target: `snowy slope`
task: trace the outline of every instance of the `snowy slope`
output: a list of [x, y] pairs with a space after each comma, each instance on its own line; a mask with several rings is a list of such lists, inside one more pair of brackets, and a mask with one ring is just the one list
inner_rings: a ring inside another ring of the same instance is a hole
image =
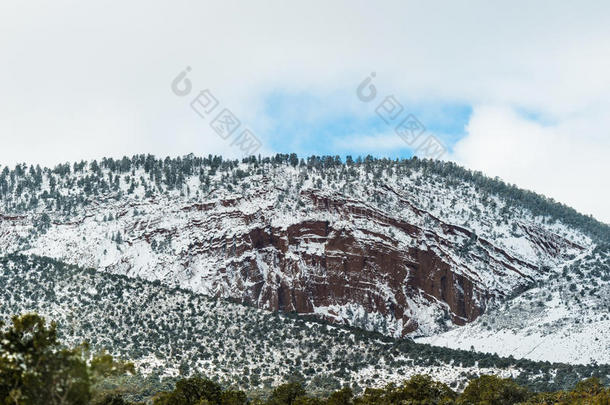
[[607, 269], [610, 264], [609, 257], [598, 251], [566, 264], [565, 270], [560, 277], [553, 277], [528, 291], [491, 309], [471, 324], [439, 335], [418, 339], [418, 341], [446, 347], [468, 349], [473, 348], [477, 351], [542, 361], [579, 363], [583, 364], [610, 363], [610, 274]]

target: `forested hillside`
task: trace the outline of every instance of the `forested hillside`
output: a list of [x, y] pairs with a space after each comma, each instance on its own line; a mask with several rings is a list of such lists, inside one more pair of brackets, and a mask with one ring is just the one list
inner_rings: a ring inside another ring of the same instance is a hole
[[60, 339], [72, 346], [87, 340], [96, 351], [105, 349], [117, 356], [132, 360], [143, 373], [161, 376], [182, 376], [201, 373], [226, 385], [252, 389], [275, 386], [288, 377], [294, 377], [311, 388], [337, 389], [347, 383], [354, 387], [379, 386], [391, 382], [399, 382], [413, 374], [428, 374], [456, 389], [463, 388], [468, 379], [483, 374], [495, 374], [505, 377], [512, 377], [522, 384], [536, 390], [566, 389], [582, 379], [595, 376], [607, 383], [610, 377], [610, 366], [583, 366], [518, 360], [473, 352], [447, 349], [415, 343], [407, 339], [393, 339], [358, 329], [329, 325], [316, 321], [264, 311], [223, 300], [214, 299], [186, 290], [166, 287], [159, 283], [96, 272], [44, 258], [17, 256], [9, 256], [0, 260], [0, 283], [5, 286], [0, 297], [1, 314], [15, 314], [34, 311], [58, 322]]
[[333, 390], [318, 383], [306, 385], [296, 376], [288, 377], [284, 383], [263, 389], [240, 390], [229, 384], [215, 381], [200, 375], [186, 378], [160, 380], [157, 376], [141, 376], [131, 362], [115, 358], [104, 352], [92, 353], [89, 345], [82, 344], [73, 348], [65, 347], [58, 339], [57, 325], [53, 322], [49, 324], [36, 313], [13, 317], [8, 325], [0, 324], [0, 398], [5, 404], [32, 405], [36, 404], [63, 405], [191, 405], [211, 404], [220, 405], [279, 405], [312, 404], [327, 405], [452, 404], [508, 405], [519, 404], [607, 404], [610, 399], [610, 389], [604, 387], [596, 377], [577, 382], [571, 390], [536, 393], [518, 385], [514, 380], [493, 375], [484, 375], [470, 379], [463, 390], [457, 390], [426, 375], [414, 375], [398, 384], [391, 383], [379, 388], [363, 387], [345, 382], [342, 388]]

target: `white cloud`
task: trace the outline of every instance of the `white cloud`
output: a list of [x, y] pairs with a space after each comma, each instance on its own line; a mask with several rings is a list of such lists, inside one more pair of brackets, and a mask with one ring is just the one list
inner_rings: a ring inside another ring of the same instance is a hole
[[610, 223], [610, 214], [607, 203], [610, 198], [610, 178], [608, 174], [608, 152], [610, 148], [610, 137], [597, 136], [606, 129], [598, 129], [593, 133], [582, 117], [571, 117], [551, 125], [544, 125], [516, 114], [510, 108], [482, 106], [475, 108], [467, 128], [468, 135], [456, 144], [452, 159], [470, 168], [483, 171], [490, 176], [497, 176], [520, 187], [534, 190], [579, 209], [586, 214], [592, 214], [601, 220]]

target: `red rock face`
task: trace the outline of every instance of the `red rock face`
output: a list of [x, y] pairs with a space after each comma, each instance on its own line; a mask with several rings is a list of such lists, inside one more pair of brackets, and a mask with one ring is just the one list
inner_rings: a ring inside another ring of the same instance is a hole
[[[433, 321], [440, 325], [446, 320], [459, 325], [475, 320], [484, 311], [491, 297], [501, 297], [532, 282], [539, 271], [537, 266], [512, 256], [489, 241], [474, 237], [468, 229], [445, 223], [414, 207], [409, 207], [418, 215], [431, 217], [434, 222], [430, 227], [423, 228], [388, 216], [365, 207], [352, 200], [323, 197], [307, 191], [301, 196], [320, 213], [331, 214], [332, 220], [306, 220], [283, 227], [251, 226], [248, 232], [228, 239], [217, 240], [189, 248], [189, 256], [220, 257], [219, 277], [214, 280], [217, 295], [235, 298], [264, 309], [317, 315], [332, 321], [355, 323], [352, 319], [337, 311], [349, 306], [361, 308], [367, 313], [386, 318], [395, 325], [392, 334], [403, 335], [414, 332], [420, 333], [431, 325], [421, 325], [422, 317], [418, 312], [430, 307], [436, 308]], [[563, 247], [560, 240], [551, 240], [542, 232], [529, 230], [544, 250], [558, 255]], [[246, 224], [269, 224], [264, 214], [242, 218]], [[468, 251], [460, 251], [465, 240], [474, 239]], [[231, 201], [220, 204], [225, 207], [234, 205]], [[208, 210], [213, 207], [202, 207], [192, 209]], [[190, 267], [188, 258], [183, 267]], [[240, 215], [237, 211], [225, 215]]]
[[[258, 229], [249, 234], [252, 244], [242, 247], [246, 249], [270, 250], [278, 254], [269, 261], [276, 262], [281, 274], [274, 280], [264, 280], [253, 260], [249, 264], [250, 271], [241, 272], [256, 287], [246, 292], [246, 301], [274, 310], [313, 313], [315, 307], [324, 307], [357, 303], [363, 306], [367, 312], [377, 312], [403, 321], [403, 334], [417, 330], [418, 325], [407, 313], [409, 296], [420, 294], [432, 303], [439, 301], [447, 304], [453, 323], [462, 324], [475, 319], [483, 310], [482, 304], [486, 301], [486, 294], [480, 290], [465, 276], [454, 273], [448, 264], [432, 251], [414, 248], [404, 251], [393, 249], [391, 238], [385, 238], [387, 243], [361, 243], [349, 231], [333, 229], [327, 222], [309, 222], [290, 226], [286, 233], [274, 229], [271, 234]], [[287, 257], [286, 252], [302, 243], [321, 243], [324, 247], [323, 254], [303, 254], [297, 261]], [[379, 289], [381, 284], [391, 291], [391, 301]], [[309, 269], [315, 269], [314, 274], [309, 274]], [[374, 235], [383, 239], [385, 235]]]
[[[45, 242], [37, 242], [37, 254], [114, 273], [160, 281], [206, 294], [235, 299], [268, 310], [313, 314], [331, 321], [346, 323], [397, 336], [408, 334], [430, 334], [441, 330], [451, 323], [460, 325], [472, 321], [484, 312], [490, 300], [509, 295], [532, 284], [545, 270], [543, 264], [556, 259], [560, 263], [581, 247], [540, 227], [519, 223], [520, 243], [530, 249], [530, 254], [516, 254], [496, 241], [479, 237], [467, 228], [446, 222], [413, 204], [408, 198], [386, 186], [380, 186], [380, 198], [392, 197], [392, 205], [385, 213], [366, 203], [339, 193], [309, 189], [300, 193], [301, 211], [279, 217], [281, 209], [275, 202], [281, 190], [268, 199], [269, 185], [265, 185], [256, 193], [194, 204], [164, 199], [117, 205], [113, 211], [112, 234], [120, 229], [125, 241], [118, 248], [106, 245], [102, 250], [92, 233], [106, 234], [108, 223], [96, 221], [91, 213], [70, 222], [56, 224]], [[18, 232], [28, 218], [0, 217], [0, 241], [7, 246], [15, 245], [28, 231], [24, 227], [21, 237]], [[134, 208], [146, 211], [146, 215], [130, 215]]]

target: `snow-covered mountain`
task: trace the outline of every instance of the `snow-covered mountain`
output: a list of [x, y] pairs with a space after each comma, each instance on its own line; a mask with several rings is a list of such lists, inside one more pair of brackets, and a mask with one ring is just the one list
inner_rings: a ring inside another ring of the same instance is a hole
[[[142, 155], [129, 158], [61, 165], [53, 169], [20, 166], [0, 171], [0, 252], [50, 257], [80, 266], [174, 286], [215, 297], [230, 298], [264, 309], [315, 315], [328, 321], [352, 325], [396, 337], [411, 336], [437, 344], [547, 360], [610, 363], [607, 341], [610, 281], [608, 227], [563, 205], [447, 163], [429, 161], [360, 159], [344, 163], [333, 157], [298, 159], [292, 154], [225, 162], [220, 157], [160, 159]], [[561, 342], [561, 350], [545, 348], [545, 342]]]

